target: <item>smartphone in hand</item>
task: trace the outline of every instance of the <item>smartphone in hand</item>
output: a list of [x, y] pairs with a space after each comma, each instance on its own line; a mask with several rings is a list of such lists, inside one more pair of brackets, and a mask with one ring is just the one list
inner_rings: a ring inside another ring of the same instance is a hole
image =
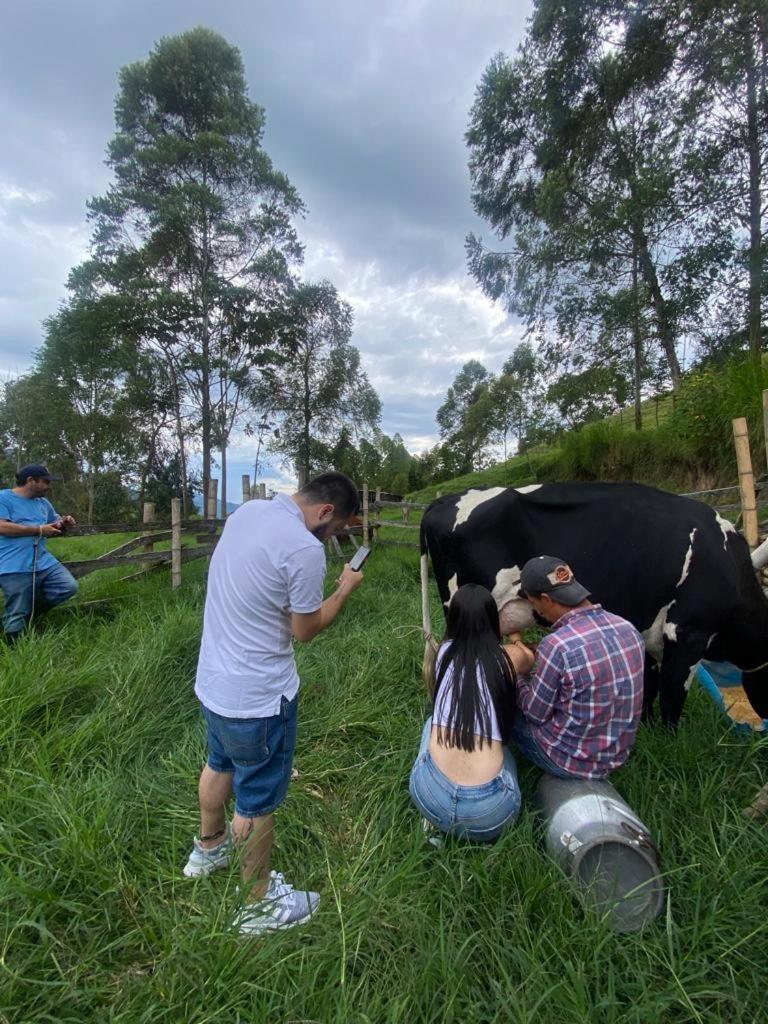
[[363, 565], [371, 553], [370, 547], [361, 546], [355, 553], [349, 563], [350, 569], [354, 571], [360, 571]]

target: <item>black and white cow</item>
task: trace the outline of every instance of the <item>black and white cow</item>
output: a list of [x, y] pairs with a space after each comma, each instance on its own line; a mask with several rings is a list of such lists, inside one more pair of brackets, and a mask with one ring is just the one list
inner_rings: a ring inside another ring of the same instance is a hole
[[645, 713], [649, 715], [658, 694], [662, 722], [675, 725], [681, 714], [691, 672], [702, 657], [733, 662], [744, 671], [743, 686], [757, 714], [768, 718], [768, 604], [755, 576], [748, 547], [733, 525], [702, 503], [635, 483], [564, 483], [511, 488], [475, 489], [437, 499], [425, 512], [421, 528], [422, 578], [425, 587], [428, 552], [445, 608], [457, 586], [474, 581], [490, 589], [500, 610], [504, 634], [533, 625], [532, 606], [518, 596], [521, 568], [529, 558], [545, 553], [562, 557], [592, 594], [592, 599], [632, 622], [646, 639]]

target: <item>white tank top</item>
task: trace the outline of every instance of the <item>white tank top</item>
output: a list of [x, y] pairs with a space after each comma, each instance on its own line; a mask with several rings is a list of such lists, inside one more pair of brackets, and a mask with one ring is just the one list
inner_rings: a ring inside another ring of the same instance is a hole
[[[448, 727], [450, 715], [452, 709], [454, 689], [453, 684], [453, 666], [449, 665], [441, 682], [434, 708], [432, 721], [435, 726]], [[478, 666], [476, 675], [479, 698], [487, 709], [491, 728], [491, 739], [501, 742], [501, 736], [496, 713], [483, 675], [482, 668]], [[450, 641], [441, 645], [436, 660], [436, 674], [438, 674], [442, 661], [450, 646]], [[476, 735], [484, 735], [476, 719], [475, 730]]]

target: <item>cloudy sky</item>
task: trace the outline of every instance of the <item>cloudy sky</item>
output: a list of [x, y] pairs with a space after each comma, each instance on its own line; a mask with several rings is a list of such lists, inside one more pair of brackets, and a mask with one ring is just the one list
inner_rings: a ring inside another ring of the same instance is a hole
[[[469, 357], [497, 370], [519, 340], [520, 328], [482, 296], [465, 271], [464, 238], [470, 229], [489, 234], [471, 211], [464, 133], [476, 85], [489, 59], [499, 48], [511, 52], [520, 41], [531, 3], [506, 0], [271, 0], [30, 0], [3, 6], [3, 31], [0, 40], [0, 119], [4, 129], [0, 155], [0, 373], [6, 379], [27, 369], [41, 337], [40, 323], [60, 302], [68, 269], [85, 256], [88, 237], [84, 202], [105, 189], [110, 177], [102, 158], [113, 129], [113, 107], [119, 67], [147, 56], [157, 38], [203, 24], [220, 32], [243, 53], [251, 98], [266, 108], [265, 149], [297, 187], [309, 210], [299, 229], [306, 246], [305, 276], [330, 278], [355, 309], [355, 342], [383, 403], [383, 430], [401, 433], [409, 450], [419, 451], [436, 441], [435, 412], [455, 374]], [[253, 458], [245, 444], [232, 453], [231, 497], [239, 496], [239, 478]]]

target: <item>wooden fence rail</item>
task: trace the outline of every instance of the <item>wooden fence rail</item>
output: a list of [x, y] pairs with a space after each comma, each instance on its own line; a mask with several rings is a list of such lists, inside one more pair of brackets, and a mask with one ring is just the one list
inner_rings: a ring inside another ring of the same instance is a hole
[[[160, 520], [147, 523], [129, 522], [98, 524], [79, 524], [74, 527], [70, 527], [62, 534], [64, 538], [116, 533], [154, 532], [158, 530], [170, 530], [172, 526], [171, 520]], [[219, 528], [225, 525], [226, 519], [182, 519], [180, 523], [182, 531], [207, 532], [213, 533]]]
[[[66, 561], [61, 563], [77, 578], [98, 570], [117, 567], [124, 567], [136, 564], [152, 565], [156, 563], [162, 563], [172, 564], [172, 550], [155, 552], [143, 552], [129, 555], [105, 556], [90, 559]], [[180, 563], [191, 561], [208, 556], [213, 552], [215, 544], [204, 546], [181, 548], [179, 553]]]

